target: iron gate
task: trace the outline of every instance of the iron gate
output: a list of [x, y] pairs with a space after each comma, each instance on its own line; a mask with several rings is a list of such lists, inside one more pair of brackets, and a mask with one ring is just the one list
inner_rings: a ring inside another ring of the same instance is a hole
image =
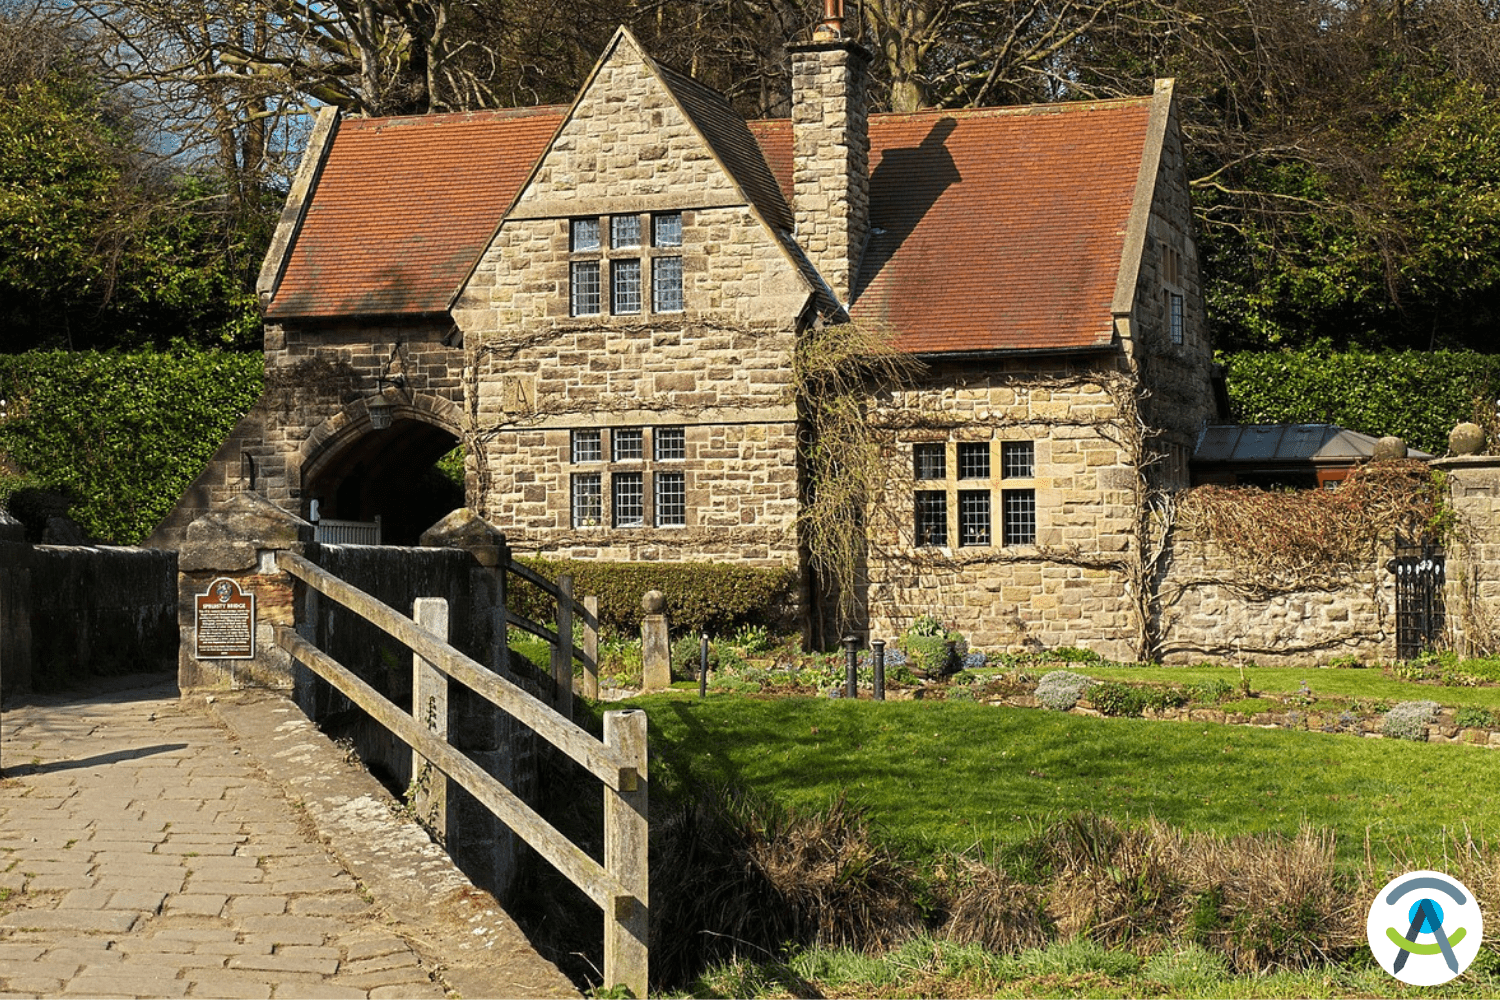
[[1397, 538], [1395, 557], [1388, 565], [1396, 580], [1396, 643], [1398, 660], [1408, 660], [1433, 647], [1443, 634], [1445, 623], [1443, 594], [1445, 559], [1443, 552], [1429, 541], [1414, 543]]

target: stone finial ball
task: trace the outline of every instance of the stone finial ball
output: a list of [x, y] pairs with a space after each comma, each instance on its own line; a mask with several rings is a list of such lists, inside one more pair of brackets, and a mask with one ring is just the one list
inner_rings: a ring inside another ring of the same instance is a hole
[[1457, 425], [1449, 435], [1449, 447], [1455, 455], [1476, 455], [1480, 453], [1485, 444], [1485, 435], [1483, 429], [1474, 423], [1464, 422]]
[[1408, 449], [1404, 440], [1396, 436], [1386, 436], [1379, 439], [1373, 447], [1373, 459], [1377, 461], [1403, 459], [1408, 456]]
[[642, 599], [642, 607], [646, 614], [661, 614], [665, 608], [665, 597], [660, 591], [652, 590], [645, 593]]

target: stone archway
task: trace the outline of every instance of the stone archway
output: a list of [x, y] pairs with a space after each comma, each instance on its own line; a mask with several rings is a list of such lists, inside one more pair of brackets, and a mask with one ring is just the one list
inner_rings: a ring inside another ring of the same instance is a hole
[[383, 543], [415, 546], [419, 534], [453, 509], [466, 505], [463, 489], [435, 472], [433, 463], [462, 442], [461, 410], [447, 399], [399, 389], [387, 389], [382, 395], [390, 407], [391, 425], [379, 431], [372, 426], [366, 399], [353, 402], [313, 431], [297, 453], [304, 516], [310, 515], [312, 502], [317, 500], [320, 517], [354, 521], [381, 519]]

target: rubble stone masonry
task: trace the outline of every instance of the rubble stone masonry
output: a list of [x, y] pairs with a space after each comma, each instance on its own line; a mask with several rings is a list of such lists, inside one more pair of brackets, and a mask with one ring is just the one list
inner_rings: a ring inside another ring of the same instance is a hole
[[[995, 650], [1084, 646], [1110, 657], [1132, 656], [1137, 627], [1126, 592], [1128, 560], [1133, 559], [1136, 480], [1129, 446], [1113, 431], [1122, 409], [1116, 393], [1130, 389], [1118, 368], [1119, 355], [1107, 354], [1060, 369], [1055, 361], [998, 363], [983, 372], [931, 371], [928, 384], [881, 399], [873, 419], [889, 429], [891, 477], [872, 517], [869, 599], [872, 637], [895, 636], [920, 615], [933, 614], [963, 632], [977, 648]], [[941, 490], [947, 494], [948, 545], [917, 546], [914, 531], [916, 490]], [[989, 544], [962, 546], [958, 523], [959, 493], [976, 490], [990, 495]], [[1005, 544], [1004, 495], [1011, 490], [1030, 490], [1035, 499], [1035, 539], [1027, 544]], [[947, 474], [943, 481], [913, 479], [916, 444], [939, 441], [945, 449]], [[990, 477], [962, 479], [957, 450], [965, 442], [990, 442]], [[1031, 443], [1035, 474], [1027, 479], [1008, 476], [1003, 465], [1003, 443]]]
[[[482, 515], [505, 530], [512, 549], [579, 558], [741, 560], [760, 565], [795, 565], [798, 492], [791, 368], [797, 322], [811, 291], [771, 229], [722, 169], [711, 148], [634, 46], [624, 39], [607, 57], [483, 257], [452, 312], [464, 332], [469, 370], [469, 415], [474, 425], [473, 471]], [[598, 315], [571, 316], [570, 264], [598, 260], [602, 286]], [[649, 279], [657, 258], [681, 257], [682, 309], [656, 312]], [[610, 269], [616, 261], [641, 261], [642, 293], [638, 311], [618, 316], [611, 300]], [[685, 524], [656, 527], [654, 487], [660, 474], [684, 476]], [[641, 526], [616, 526], [615, 480], [640, 475], [645, 515]], [[598, 475], [602, 500], [598, 523], [573, 523], [572, 477]], [[651, 225], [660, 213], [681, 213], [681, 246], [653, 247]], [[575, 430], [600, 430], [600, 460], [574, 463], [570, 442]], [[569, 226], [577, 219], [599, 219], [601, 247], [575, 253]], [[616, 248], [610, 239], [612, 218], [639, 218], [642, 245]], [[683, 454], [658, 461], [654, 447], [659, 428], [682, 429]], [[641, 430], [642, 456], [616, 460], [613, 430]]]

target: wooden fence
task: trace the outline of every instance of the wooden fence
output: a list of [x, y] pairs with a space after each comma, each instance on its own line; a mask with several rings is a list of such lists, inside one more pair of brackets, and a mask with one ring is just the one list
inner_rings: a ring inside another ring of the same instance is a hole
[[[413, 748], [413, 778], [431, 766], [467, 791], [601, 907], [604, 917], [604, 986], [625, 985], [639, 998], [648, 995], [648, 803], [646, 714], [637, 710], [606, 712], [603, 743], [571, 722], [570, 711], [556, 710], [448, 644], [446, 601], [419, 598], [411, 619], [299, 555], [283, 551], [275, 554], [278, 568], [306, 584], [308, 605], [298, 617], [303, 634], [284, 626], [277, 628], [277, 644]], [[452, 678], [526, 725], [602, 781], [604, 788], [604, 857], [602, 865], [560, 833], [516, 795], [446, 741], [447, 680]], [[413, 712], [407, 713], [310, 642], [319, 599], [329, 599], [365, 618], [413, 650]], [[572, 657], [586, 653], [572, 644], [572, 615], [576, 609], [568, 582], [556, 586], [509, 561], [502, 564], [559, 597], [558, 631], [507, 613], [510, 622], [553, 641], [553, 676], [570, 710]], [[428, 788], [424, 795], [446, 797], [443, 788]], [[427, 799], [426, 806], [441, 806], [441, 800]]]

